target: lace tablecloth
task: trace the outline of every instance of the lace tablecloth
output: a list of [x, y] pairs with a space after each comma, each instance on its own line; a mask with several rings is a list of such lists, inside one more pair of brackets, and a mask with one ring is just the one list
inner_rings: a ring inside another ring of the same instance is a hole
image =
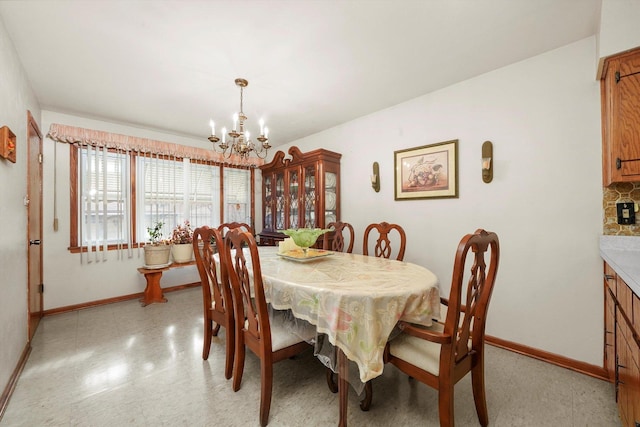
[[331, 344], [339, 347], [349, 359], [358, 365], [360, 379], [363, 383], [380, 375], [383, 369], [383, 354], [386, 342], [399, 319], [428, 326], [433, 318], [440, 319], [440, 297], [437, 277], [426, 268], [410, 263], [354, 254], [337, 253], [312, 261], [302, 263], [286, 259], [278, 255], [276, 247], [260, 247], [259, 251], [266, 298], [273, 308], [280, 310], [290, 309], [295, 317], [309, 322], [316, 326], [318, 332], [326, 334]]

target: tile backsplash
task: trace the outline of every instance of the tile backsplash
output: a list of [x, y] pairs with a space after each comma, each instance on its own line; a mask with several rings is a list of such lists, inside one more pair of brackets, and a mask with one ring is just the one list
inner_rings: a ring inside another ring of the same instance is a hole
[[621, 202], [634, 202], [640, 204], [640, 182], [638, 183], [615, 183], [607, 187], [603, 188], [603, 208], [604, 212], [603, 219], [603, 235], [609, 235], [632, 236], [640, 236], [640, 212], [636, 212], [636, 224], [628, 225], [622, 225], [617, 223], [617, 214], [616, 203]]

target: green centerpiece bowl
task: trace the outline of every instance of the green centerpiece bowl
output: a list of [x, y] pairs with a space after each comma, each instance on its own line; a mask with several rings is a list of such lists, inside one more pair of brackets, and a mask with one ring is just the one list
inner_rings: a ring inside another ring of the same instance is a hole
[[307, 249], [312, 246], [316, 243], [318, 237], [327, 232], [331, 231], [330, 229], [310, 228], [302, 228], [300, 229], [293, 229], [279, 230], [283, 233], [291, 237], [296, 245], [302, 248], [306, 255]]

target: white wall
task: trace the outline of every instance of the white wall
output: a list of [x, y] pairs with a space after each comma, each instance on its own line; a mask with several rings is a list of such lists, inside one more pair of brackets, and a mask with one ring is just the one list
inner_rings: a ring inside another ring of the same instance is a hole
[[[487, 326], [488, 334], [596, 365], [602, 365], [602, 265], [598, 247], [602, 226], [601, 149], [599, 83], [594, 79], [595, 36], [562, 48], [495, 71], [294, 142], [303, 151], [322, 147], [342, 153], [342, 219], [353, 224], [360, 242], [367, 223], [384, 221], [400, 223], [409, 234], [405, 260], [431, 268], [440, 279], [443, 294], [448, 294], [455, 251], [461, 236], [480, 227], [497, 232], [501, 243], [501, 262]], [[394, 151], [443, 141], [459, 139], [459, 199], [394, 201]], [[484, 184], [481, 177], [481, 145], [486, 140], [493, 141], [495, 166], [493, 183]], [[375, 194], [368, 181], [374, 160], [380, 163], [381, 191]]]
[[603, 0], [601, 10], [600, 32], [598, 41], [599, 57], [603, 58], [636, 47], [640, 44], [640, 1], [636, 0]]
[[0, 126], [8, 126], [16, 136], [16, 164], [0, 158], [0, 247], [0, 392], [3, 390], [17, 364], [28, 339], [27, 310], [27, 211], [23, 203], [27, 190], [27, 143], [26, 138], [27, 110], [30, 110], [36, 120], [40, 117], [40, 109], [13, 45], [5, 29], [4, 23], [0, 18]]

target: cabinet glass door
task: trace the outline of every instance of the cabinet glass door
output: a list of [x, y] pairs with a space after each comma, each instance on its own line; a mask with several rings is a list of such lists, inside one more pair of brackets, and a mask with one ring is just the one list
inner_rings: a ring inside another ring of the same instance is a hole
[[272, 184], [272, 175], [263, 175], [264, 201], [264, 220], [263, 229], [273, 229], [273, 206], [274, 202]]
[[315, 166], [313, 166], [304, 168], [304, 194], [303, 192], [304, 200], [304, 228], [317, 228], [316, 221], [316, 187]]
[[278, 230], [287, 228], [285, 222], [285, 205], [286, 201], [285, 196], [285, 192], [284, 173], [277, 173], [275, 176], [275, 229]]
[[328, 224], [336, 221], [337, 217], [337, 177], [336, 173], [329, 172], [325, 172], [325, 213], [325, 220], [324, 227], [327, 227]]
[[300, 228], [299, 222], [301, 205], [300, 207], [299, 190], [299, 180], [300, 178], [298, 169], [294, 169], [296, 170], [289, 171], [288, 183], [289, 187], [289, 198], [288, 202], [289, 208], [289, 228], [293, 228], [295, 229]]

